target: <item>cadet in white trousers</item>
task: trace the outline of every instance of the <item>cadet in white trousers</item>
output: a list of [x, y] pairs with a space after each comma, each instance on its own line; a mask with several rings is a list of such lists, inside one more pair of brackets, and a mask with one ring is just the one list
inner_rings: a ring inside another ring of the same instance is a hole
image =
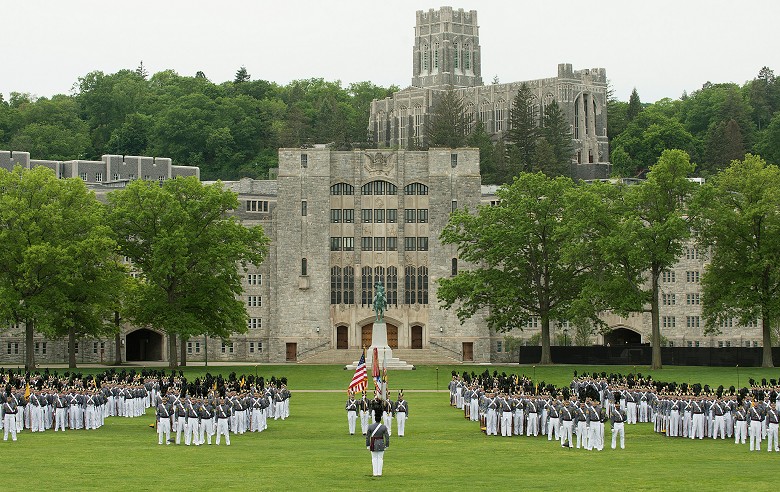
[[372, 459], [373, 476], [381, 476], [383, 469], [383, 459], [384, 451], [390, 446], [390, 436], [387, 427], [381, 423], [381, 411], [375, 412], [375, 423], [368, 427], [366, 437], [366, 447], [371, 451]]

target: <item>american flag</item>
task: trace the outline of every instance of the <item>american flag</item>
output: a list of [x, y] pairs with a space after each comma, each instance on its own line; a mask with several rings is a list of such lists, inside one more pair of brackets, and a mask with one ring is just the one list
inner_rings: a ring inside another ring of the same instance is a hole
[[363, 352], [356, 368], [354, 375], [350, 384], [347, 391], [360, 392], [365, 391], [367, 384], [367, 374], [365, 358], [365, 352]]
[[377, 347], [374, 347], [373, 356], [372, 376], [374, 380], [376, 390], [381, 393], [382, 384], [381, 386], [382, 381], [380, 375], [378, 360], [378, 351]]

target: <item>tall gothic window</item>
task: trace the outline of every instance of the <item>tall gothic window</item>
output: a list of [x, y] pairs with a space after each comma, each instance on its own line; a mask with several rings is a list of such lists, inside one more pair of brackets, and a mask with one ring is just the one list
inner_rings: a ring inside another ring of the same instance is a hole
[[439, 44], [435, 42], [434, 49], [434, 69], [438, 69], [439, 67]]
[[427, 267], [419, 267], [417, 270], [417, 287], [418, 291], [417, 298], [418, 303], [423, 304], [428, 304], [428, 271]]
[[343, 272], [343, 303], [346, 304], [351, 305], [355, 303], [354, 280], [354, 267], [344, 267]]
[[405, 269], [405, 289], [404, 304], [417, 304], [416, 272], [416, 268], [412, 266], [407, 266]]
[[467, 70], [471, 70], [471, 56], [470, 47], [468, 44], [464, 46], [464, 69]]
[[373, 291], [372, 272], [372, 268], [368, 266], [362, 267], [361, 276], [361, 305], [371, 305], [373, 301]]
[[428, 72], [429, 68], [429, 54], [428, 47], [427, 45], [423, 45], [423, 51], [422, 55], [423, 59], [423, 70]]
[[459, 44], [455, 42], [454, 47], [454, 55], [453, 66], [456, 70], [460, 68], [460, 57]]
[[386, 288], [387, 304], [397, 306], [398, 301], [397, 296], [398, 283], [397, 274], [397, 268], [393, 266], [387, 268], [387, 277]]
[[341, 304], [342, 296], [342, 271], [340, 267], [336, 266], [331, 268], [331, 304]]
[[380, 266], [376, 266], [374, 270], [374, 280], [373, 284], [380, 283], [384, 286], [386, 287], [385, 280], [385, 268]]

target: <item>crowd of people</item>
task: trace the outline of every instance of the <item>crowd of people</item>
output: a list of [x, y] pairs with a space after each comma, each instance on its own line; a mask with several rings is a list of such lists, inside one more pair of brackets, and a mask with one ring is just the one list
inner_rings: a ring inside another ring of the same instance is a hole
[[454, 373], [449, 385], [451, 405], [463, 410], [465, 418], [479, 422], [487, 435], [517, 436], [546, 436], [549, 441], [554, 439], [563, 446], [595, 450], [603, 450], [606, 425], [610, 425], [612, 433], [611, 448], [625, 447], [625, 426], [640, 423], [651, 423], [655, 431], [669, 437], [734, 439], [735, 444], [744, 444], [748, 438], [750, 451], [761, 449], [761, 442], [766, 439], [768, 451], [779, 451], [778, 432], [780, 389], [773, 380], [749, 381], [751, 388], [711, 388], [706, 385], [655, 381], [649, 376], [599, 373], [575, 375], [569, 387], [559, 388], [543, 382], [536, 384], [524, 375], [489, 373], [482, 374]]
[[396, 402], [389, 398], [383, 400], [377, 391], [374, 398], [369, 400], [364, 391], [361, 398], [357, 400], [354, 392], [349, 392], [349, 397], [345, 405], [345, 409], [347, 413], [349, 435], [355, 434], [357, 421], [360, 422], [362, 436], [367, 434], [370, 423], [371, 416], [377, 414], [381, 416], [383, 424], [388, 428], [388, 435], [392, 435], [392, 422], [395, 417], [397, 425], [397, 435], [402, 438], [405, 434], [405, 425], [409, 415], [409, 403], [404, 399], [403, 390], [400, 390]]
[[223, 437], [230, 446], [230, 433], [260, 432], [267, 428], [268, 419], [283, 420], [289, 416], [289, 402], [291, 395], [285, 378], [272, 377], [267, 381], [262, 377], [231, 374], [226, 378], [209, 374], [189, 382], [183, 373], [147, 370], [141, 372], [112, 369], [96, 375], [67, 372], [61, 375], [54, 372], [32, 373], [0, 369], [0, 426], [5, 440], [14, 439], [25, 429], [34, 432], [77, 430], [94, 430], [100, 428], [108, 417], [139, 417], [145, 415], [148, 408], [154, 408], [156, 418], [153, 425], [158, 433], [158, 444], [211, 444], [214, 435], [218, 445]]

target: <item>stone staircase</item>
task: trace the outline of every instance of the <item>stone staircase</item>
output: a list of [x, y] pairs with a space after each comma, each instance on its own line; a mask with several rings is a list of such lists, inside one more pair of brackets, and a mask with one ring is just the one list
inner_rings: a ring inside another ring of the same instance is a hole
[[[435, 365], [440, 364], [445, 365], [460, 364], [463, 362], [431, 348], [426, 349], [393, 349], [393, 356], [414, 365]], [[353, 349], [344, 350], [338, 349], [326, 348], [299, 359], [297, 363], [302, 364], [341, 364], [345, 365], [354, 363], [360, 356], [360, 351]]]

